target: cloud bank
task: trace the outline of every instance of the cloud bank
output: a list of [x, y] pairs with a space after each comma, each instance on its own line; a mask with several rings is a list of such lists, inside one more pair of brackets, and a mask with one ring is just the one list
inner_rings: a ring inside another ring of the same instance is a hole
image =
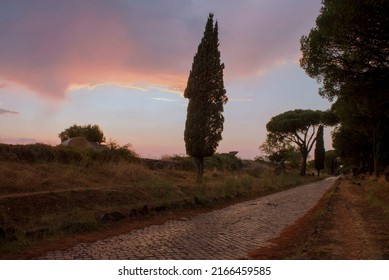
[[0, 108], [0, 115], [13, 114], [20, 114], [17, 112], [8, 110]]
[[222, 59], [226, 66], [226, 76], [233, 78], [260, 73], [278, 62], [296, 59], [299, 55], [298, 48], [300, 36], [308, 33], [315, 16], [300, 16], [318, 14], [321, 1], [303, 0], [281, 0], [269, 1], [247, 0], [243, 1], [229, 0], [164, 0], [133, 1], [115, 0], [66, 0], [3, 0], [0, 4], [0, 79], [27, 87], [45, 98], [63, 98], [69, 89], [76, 86], [91, 86], [103, 83], [129, 84], [137, 86], [145, 86], [154, 84], [163, 85], [175, 90], [181, 90], [185, 87], [193, 56], [200, 41], [208, 13], [214, 12], [219, 25]]

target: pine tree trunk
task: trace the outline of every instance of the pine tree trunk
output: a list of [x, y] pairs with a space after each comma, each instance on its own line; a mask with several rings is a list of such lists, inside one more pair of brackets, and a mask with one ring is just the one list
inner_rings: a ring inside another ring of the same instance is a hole
[[198, 183], [202, 183], [203, 174], [204, 168], [204, 157], [192, 157], [194, 158], [194, 162], [197, 170], [197, 177], [196, 182]]

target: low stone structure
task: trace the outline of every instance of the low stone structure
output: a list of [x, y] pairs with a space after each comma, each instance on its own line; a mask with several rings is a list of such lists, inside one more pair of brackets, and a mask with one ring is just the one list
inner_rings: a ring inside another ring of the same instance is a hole
[[61, 145], [68, 146], [78, 147], [87, 148], [95, 148], [96, 144], [94, 143], [89, 142], [86, 138], [82, 137], [74, 137], [62, 142]]

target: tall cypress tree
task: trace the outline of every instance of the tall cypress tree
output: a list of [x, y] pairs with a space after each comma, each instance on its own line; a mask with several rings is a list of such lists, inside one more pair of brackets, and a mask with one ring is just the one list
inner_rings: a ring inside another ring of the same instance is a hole
[[189, 99], [184, 137], [185, 141], [187, 154], [193, 157], [197, 170], [197, 181], [201, 183], [204, 169], [204, 158], [212, 156], [215, 152], [219, 142], [222, 138], [223, 125], [224, 121], [223, 112], [223, 106], [227, 101], [226, 91], [224, 87], [223, 74], [224, 65], [220, 60], [220, 53], [218, 49], [219, 44], [218, 37], [218, 24], [213, 22], [213, 16], [210, 12], [206, 25], [203, 37], [198, 47], [197, 52], [194, 57], [186, 88], [184, 94], [185, 98]]
[[324, 138], [323, 131], [323, 127], [322, 125], [318, 128], [316, 144], [315, 149], [315, 160], [314, 158], [315, 167], [318, 173], [318, 176], [320, 176], [320, 170], [323, 170], [325, 165], [325, 152], [324, 141], [323, 136]]

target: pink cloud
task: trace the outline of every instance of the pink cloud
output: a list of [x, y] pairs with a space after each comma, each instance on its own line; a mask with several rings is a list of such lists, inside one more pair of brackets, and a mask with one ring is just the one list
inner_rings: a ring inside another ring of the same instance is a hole
[[140, 15], [128, 8], [120, 1], [109, 3], [102, 1], [41, 1], [36, 5], [30, 5], [28, 1], [19, 1], [20, 5], [5, 4], [2, 10], [13, 7], [16, 11], [14, 17], [9, 19], [5, 28], [1, 28], [0, 76], [8, 81], [24, 85], [37, 92], [46, 96], [63, 97], [69, 86], [76, 84], [97, 84], [105, 82], [121, 83], [142, 82], [162, 83], [166, 81], [170, 83], [183, 83], [179, 73], [170, 67], [166, 57], [155, 50], [148, 37], [152, 35], [144, 32], [148, 30], [147, 22], [142, 22]]
[[23, 85], [46, 97], [63, 98], [70, 87], [74, 85], [94, 85], [102, 83], [137, 84], [162, 84], [172, 88], [181, 90], [185, 87], [193, 56], [200, 41], [208, 12], [213, 10], [220, 24], [220, 35], [222, 58], [226, 65], [226, 73], [232, 78], [257, 72], [273, 65], [275, 61], [290, 59], [298, 55], [299, 37], [309, 31], [308, 26], [312, 26], [320, 5], [319, 0], [314, 4], [312, 0], [244, 1], [221, 0], [217, 1], [182, 1], [174, 0], [160, 1], [82, 0], [41, 0], [37, 1], [23, 0], [16, 1], [5, 0], [0, 3], [0, 78], [6, 81]]

